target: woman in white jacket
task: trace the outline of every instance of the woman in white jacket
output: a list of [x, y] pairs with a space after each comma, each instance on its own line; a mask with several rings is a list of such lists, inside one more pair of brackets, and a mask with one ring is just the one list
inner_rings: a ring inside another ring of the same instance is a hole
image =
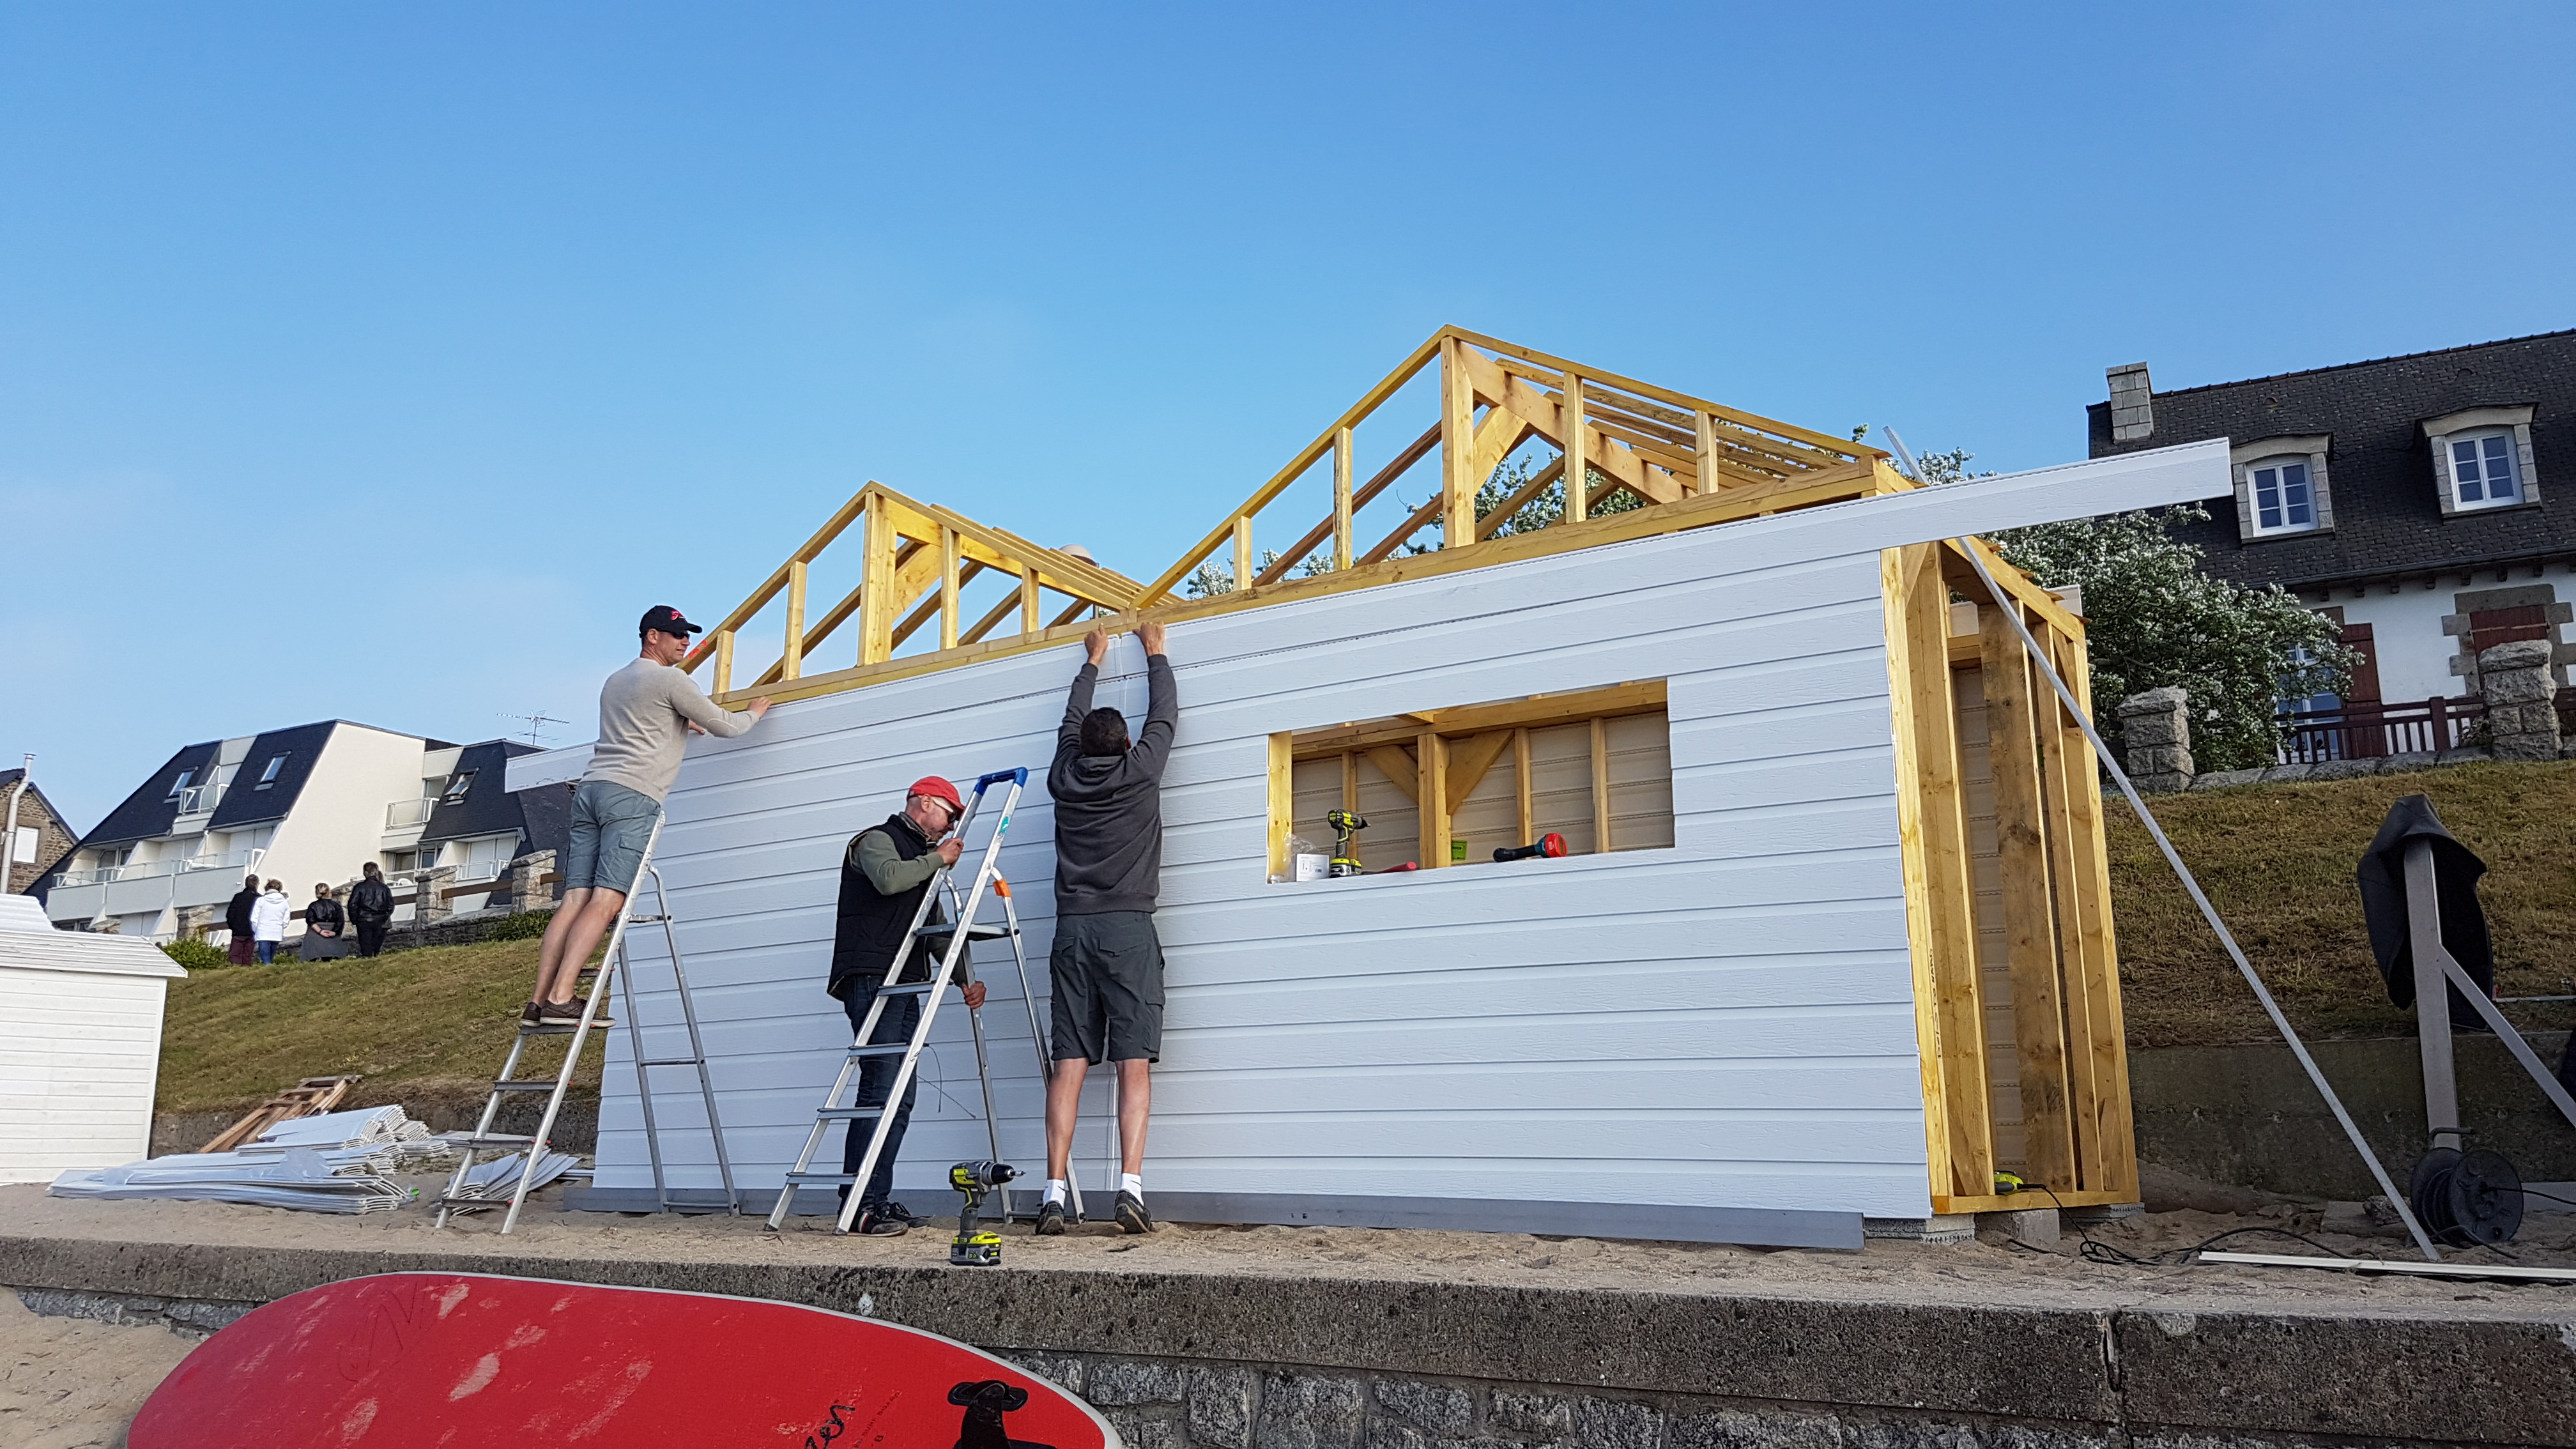
[[294, 910], [280, 880], [271, 879], [266, 882], [263, 895], [252, 905], [251, 915], [258, 963], [270, 966]]

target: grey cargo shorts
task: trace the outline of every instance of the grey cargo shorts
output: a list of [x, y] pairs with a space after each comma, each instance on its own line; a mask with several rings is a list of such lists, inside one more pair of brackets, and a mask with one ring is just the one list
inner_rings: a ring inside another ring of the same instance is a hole
[[1059, 916], [1049, 960], [1051, 983], [1051, 1057], [1056, 1060], [1086, 1059], [1091, 1062], [1159, 1059], [1164, 999], [1164, 964], [1151, 912], [1125, 911]]

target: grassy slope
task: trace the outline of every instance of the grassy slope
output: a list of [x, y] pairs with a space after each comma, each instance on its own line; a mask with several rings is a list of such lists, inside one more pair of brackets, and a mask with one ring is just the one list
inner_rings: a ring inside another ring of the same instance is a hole
[[[2294, 1024], [2327, 1036], [2412, 1035], [2413, 1013], [2390, 1005], [2370, 953], [2353, 871], [2391, 803], [2407, 793], [2427, 793], [2449, 830], [2490, 866], [2481, 888], [2499, 967], [2498, 994], [2564, 994], [2576, 970], [2576, 761], [2536, 766], [2477, 766], [2313, 784], [2260, 786], [2149, 800], [2152, 809]], [[2126, 1021], [2132, 1045], [2162, 1046], [2276, 1039], [2260, 1008], [2133, 814], [2116, 800], [2108, 809], [2111, 868]], [[2563, 1007], [2515, 1008], [2520, 1024], [2560, 1030], [2571, 1024]]]
[[[171, 984], [158, 1097], [161, 1111], [217, 1110], [264, 1098], [301, 1077], [363, 1072], [371, 1101], [375, 1090], [403, 1083], [452, 1090], [462, 1083], [488, 1082], [504, 1058], [535, 974], [538, 941], [524, 940], [396, 952], [368, 962], [353, 961], [202, 970]], [[530, 1064], [550, 1071], [562, 1060], [550, 1037], [531, 1050]], [[593, 1053], [582, 1080], [596, 1084], [599, 1058]]]
[[[2352, 870], [2390, 803], [2407, 792], [2427, 792], [2451, 830], [2490, 864], [2484, 892], [2506, 994], [2560, 993], [2575, 970], [2576, 908], [2576, 761], [2556, 765], [2466, 768], [2310, 785], [2262, 786], [2154, 800], [2153, 808], [2298, 1026], [2325, 1036], [2410, 1035], [2413, 1015], [2389, 1006], [2369, 953]], [[532, 940], [400, 952], [368, 965], [350, 962], [207, 970], [172, 985], [159, 1097], [163, 1111], [215, 1110], [262, 1098], [302, 1076], [362, 1071], [371, 1094], [401, 1085], [455, 1091], [488, 1079], [501, 1062], [534, 971], [537, 943]], [[2156, 1046], [2271, 1040], [2270, 1026], [2133, 816], [2116, 800], [2108, 809], [2111, 862], [2127, 1021], [2133, 1045]], [[2564, 1028], [2571, 1020], [2545, 1007], [2521, 1017], [2531, 1027]], [[583, 1080], [597, 1083], [595, 1056]]]

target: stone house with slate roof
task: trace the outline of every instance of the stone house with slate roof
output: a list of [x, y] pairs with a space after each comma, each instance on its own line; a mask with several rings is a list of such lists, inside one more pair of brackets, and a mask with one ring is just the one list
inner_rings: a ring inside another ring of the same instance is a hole
[[2576, 384], [2576, 329], [2158, 393], [2143, 362], [2108, 369], [2109, 400], [2089, 406], [2090, 455], [2097, 458], [2205, 439], [2230, 439], [2233, 493], [2208, 500], [2209, 521], [2178, 526], [2175, 535], [2202, 548], [2210, 573], [2248, 586], [2278, 583], [2343, 624], [2343, 639], [2364, 656], [2346, 703], [2403, 706], [2476, 694], [2478, 652], [2503, 642], [2547, 640], [2562, 686], [2576, 651], [2567, 631], [2576, 611]]
[[[29, 894], [41, 879], [69, 853], [79, 835], [54, 808], [37, 784], [30, 783], [18, 798], [14, 840], [0, 840], [0, 894]], [[0, 769], [0, 811], [5, 811], [8, 800], [26, 773], [23, 768]]]
[[568, 799], [557, 792], [508, 792], [505, 761], [533, 747], [497, 740], [464, 747], [338, 720], [184, 746], [86, 836], [40, 885], [48, 916], [60, 928], [115, 931], [162, 941], [221, 925], [223, 906], [249, 872], [282, 880], [300, 910], [317, 882], [347, 883], [371, 860], [394, 878], [436, 872], [431, 884], [439, 890], [490, 885], [441, 899], [440, 909], [463, 912], [508, 903], [512, 861], [536, 851], [561, 850], [568, 834]]

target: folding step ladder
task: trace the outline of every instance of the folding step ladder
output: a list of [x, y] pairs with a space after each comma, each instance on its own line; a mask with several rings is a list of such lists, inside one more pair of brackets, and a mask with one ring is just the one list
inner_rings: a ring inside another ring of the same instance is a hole
[[[739, 1194], [735, 1187], [687, 979], [661, 877], [653, 860], [663, 823], [658, 817], [647, 840], [634, 885], [650, 875], [656, 899], [654, 914], [635, 914], [635, 892], [630, 891], [609, 938], [601, 966], [581, 968], [592, 979], [577, 1023], [523, 1021], [474, 1131], [457, 1143], [462, 1150], [454, 1175], [438, 1200], [437, 1226], [444, 1227], [456, 1212], [493, 1206], [493, 1200], [465, 1194], [469, 1176], [479, 1154], [524, 1154], [500, 1232], [510, 1233], [523, 1206], [591, 1031], [605, 1029], [597, 1020], [611, 977], [621, 978], [630, 1045], [635, 1060], [646, 1135], [660, 1210], [671, 1210], [654, 1114], [649, 1068], [688, 1065], [696, 1070], [728, 1208], [739, 1213]], [[656, 1059], [645, 1056], [640, 1020], [628, 965], [626, 935], [629, 924], [660, 924], [663, 929], [690, 1044], [690, 1056]], [[533, 1135], [497, 1134], [492, 1128], [504, 1101], [517, 1095], [547, 1092], [547, 1101]], [[560, 1069], [552, 1079], [518, 1079], [518, 1068], [532, 1038], [570, 1036]]]
[[[998, 856], [1029, 772], [1023, 767], [981, 776], [952, 834], [962, 842], [992, 785], [1009, 781], [997, 823], [962, 901], [954, 883], [954, 866], [939, 867], [889, 965], [792, 1169], [787, 1173], [767, 1226], [780, 1229], [802, 1184], [850, 1185], [834, 1231], [849, 1233], [863, 1197], [861, 1187], [875, 1171], [898, 1106], [912, 1083], [946, 991], [962, 963], [971, 965], [972, 940], [1010, 940], [1043, 1081], [1052, 1074], [1044, 1036], [1037, 1017], [1015, 905], [998, 870]], [[864, 1121], [873, 1123], [867, 1148], [855, 1174], [812, 1172], [813, 1160], [833, 1122], [846, 1122], [852, 1132]], [[925, 1007], [908, 1042], [870, 1044], [889, 997], [921, 996]], [[880, 1106], [842, 1105], [866, 1061], [900, 1056], [902, 1060]], [[969, 1008], [990, 1151], [994, 1160], [1002, 1160], [985, 1035], [979, 1009]], [[899, 982], [917, 943], [941, 954], [939, 968], [926, 982]], [[1003, 902], [1005, 919], [1000, 925], [976, 922], [988, 885]], [[932, 903], [944, 896], [951, 905], [954, 924], [928, 924]], [[1005, 1193], [1003, 1219], [1011, 1217]]]

